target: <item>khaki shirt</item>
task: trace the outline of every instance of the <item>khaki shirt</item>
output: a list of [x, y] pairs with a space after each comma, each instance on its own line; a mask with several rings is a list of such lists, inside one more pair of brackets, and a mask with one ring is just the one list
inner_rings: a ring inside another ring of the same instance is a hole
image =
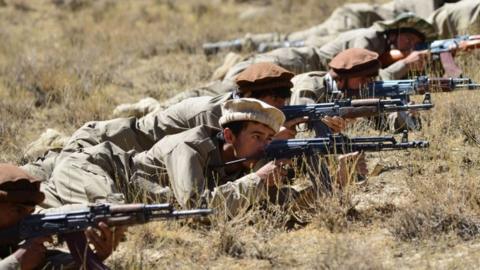
[[263, 198], [265, 188], [263, 182], [256, 174], [240, 171], [232, 175], [227, 175], [222, 167], [214, 166], [223, 164], [220, 154], [219, 142], [216, 136], [220, 130], [215, 128], [202, 125], [178, 134], [167, 136], [153, 146], [150, 150], [138, 153], [134, 151], [125, 151], [111, 143], [107, 142], [75, 152], [64, 159], [56, 166], [49, 181], [41, 187], [47, 197], [40, 206], [44, 208], [59, 207], [65, 204], [80, 204], [100, 202], [122, 203], [122, 193], [126, 201], [170, 201], [172, 192], [181, 206], [188, 208], [204, 205], [216, 208], [225, 208], [229, 214], [234, 215], [254, 203]]
[[203, 124], [219, 127], [218, 120], [221, 115], [221, 104], [232, 97], [232, 93], [227, 93], [214, 97], [200, 97], [187, 99], [170, 107], [165, 110], [157, 110], [139, 119], [135, 118], [119, 118], [111, 120], [89, 122], [75, 132], [67, 143], [64, 149], [68, 151], [93, 146], [105, 141], [112, 142], [124, 150], [130, 150], [143, 151], [150, 148], [166, 135], [179, 133], [193, 127]]
[[[232, 215], [236, 215], [240, 210], [244, 209], [260, 199], [264, 198], [265, 188], [264, 183], [256, 174], [240, 171], [232, 175], [227, 175], [223, 167], [218, 165], [223, 164], [221, 153], [222, 146], [216, 136], [221, 130], [203, 125], [184, 132], [166, 137], [149, 150], [135, 156], [134, 163], [137, 168], [141, 168], [142, 174], [149, 170], [155, 174], [155, 170], [146, 169], [145, 164], [152, 168], [160, 164], [164, 165], [168, 174], [168, 181], [178, 203], [185, 208], [197, 207], [201, 204], [216, 208], [224, 208]], [[134, 175], [133, 180], [138, 177]]]
[[[339, 35], [336, 39], [321, 47], [318, 51], [321, 58], [328, 59], [328, 62], [339, 53], [350, 48], [363, 48], [378, 53], [380, 56], [390, 50], [386, 38], [382, 33], [377, 31], [373, 26], [369, 28], [361, 29], [357, 29], [345, 32]], [[408, 67], [401, 60], [383, 69], [381, 69], [379, 73], [380, 77], [384, 80], [389, 80], [400, 79], [406, 76], [408, 72]]]
[[327, 93], [327, 88], [325, 84], [325, 77], [327, 74], [327, 72], [321, 71], [314, 71], [296, 75], [291, 80], [293, 84], [292, 91], [292, 95], [290, 99], [290, 105], [302, 105], [318, 103], [328, 102]]
[[[245, 61], [238, 63], [229, 70], [224, 79], [226, 81], [231, 81], [251, 64], [261, 62], [271, 62], [283, 67], [297, 74], [318, 70], [329, 70], [328, 64], [334, 56], [343, 51], [350, 48], [364, 48], [376, 52], [380, 55], [390, 50], [384, 35], [372, 27], [352, 30], [343, 33], [330, 42], [319, 48], [313, 47], [289, 48], [280, 48], [264, 54], [258, 54]], [[408, 68], [401, 60], [380, 71], [380, 77], [385, 80], [400, 79], [406, 76], [408, 72]]]
[[435, 10], [442, 6], [446, 2], [443, 0], [420, 0], [422, 1], [416, 0], [394, 0], [394, 9], [396, 14], [398, 15], [405, 12], [411, 12], [415, 13], [418, 17], [426, 18]]
[[213, 97], [204, 97], [190, 98], [174, 105], [165, 110], [157, 110], [139, 119], [133, 117], [129, 118], [120, 118], [103, 121], [90, 121], [76, 131], [75, 131], [60, 154], [51, 152], [40, 160], [21, 167], [31, 174], [42, 179], [49, 179], [55, 166], [72, 153], [80, 149], [86, 148], [97, 145], [103, 142], [111, 142], [124, 151], [134, 150], [138, 152], [144, 151], [149, 149], [157, 142], [165, 136], [171, 134], [175, 134], [203, 124], [219, 127], [218, 121], [221, 116], [221, 104], [232, 97], [232, 93], [228, 93]]
[[219, 127], [218, 121], [221, 116], [221, 104], [233, 97], [231, 92], [214, 97], [206, 96], [202, 97], [190, 98], [183, 101], [166, 109], [153, 112], [139, 119], [137, 125], [142, 134], [146, 134], [153, 142], [157, 142], [165, 136], [167, 135], [179, 133], [192, 128], [203, 124], [215, 127]]
[[318, 49], [314, 47], [300, 47], [298, 48], [280, 48], [266, 53], [256, 54], [244, 61], [238, 63], [229, 69], [224, 78], [224, 81], [229, 82], [234, 81], [237, 75], [251, 65], [255, 63], [267, 62], [276, 64], [296, 74], [302, 73], [315, 70], [326, 70], [327, 62], [323, 61], [326, 59], [320, 59], [317, 51]]
[[427, 20], [430, 23], [435, 27], [439, 35], [439, 38], [450, 38], [464, 34], [479, 34], [480, 30], [480, 21], [479, 17], [480, 9], [480, 0], [465, 0], [457, 3], [447, 4], [437, 10], [430, 15]]

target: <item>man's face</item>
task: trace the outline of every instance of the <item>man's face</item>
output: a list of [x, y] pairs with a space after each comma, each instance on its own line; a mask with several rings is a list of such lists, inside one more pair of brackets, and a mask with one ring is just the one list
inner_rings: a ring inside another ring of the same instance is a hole
[[370, 83], [375, 80], [374, 79], [373, 77], [352, 77], [348, 79], [348, 86], [347, 84], [348, 89], [351, 89], [358, 90], [364, 87], [369, 83]]
[[[235, 150], [235, 155], [238, 159], [246, 157], [253, 157], [262, 155], [265, 147], [271, 142], [272, 138], [275, 134], [273, 130], [267, 126], [263, 124], [251, 121], [247, 124], [237, 136], [233, 136], [233, 138], [231, 142]], [[244, 167], [249, 168], [253, 166], [252, 162], [251, 160], [244, 163]]]
[[270, 105], [279, 109], [280, 109], [285, 106], [286, 100], [286, 98], [284, 98], [272, 95], [267, 95], [259, 98], [259, 100], [260, 100]]
[[337, 85], [339, 89], [341, 89], [358, 90], [362, 88], [366, 85], [374, 81], [374, 77], [350, 77], [347, 79], [340, 79], [337, 81]]
[[394, 44], [396, 48], [397, 49], [401, 51], [410, 51], [415, 49], [416, 45], [421, 43], [422, 39], [417, 35], [412, 33], [398, 33], [397, 36], [396, 40], [396, 44]]
[[34, 207], [32, 206], [28, 206], [20, 204], [8, 203], [0, 203], [1, 214], [0, 223], [0, 229], [2, 229], [7, 228], [16, 224], [23, 218], [32, 212]]

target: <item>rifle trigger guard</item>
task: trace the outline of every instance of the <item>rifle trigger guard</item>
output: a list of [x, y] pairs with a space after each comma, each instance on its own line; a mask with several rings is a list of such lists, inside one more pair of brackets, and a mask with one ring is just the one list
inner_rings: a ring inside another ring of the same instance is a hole
[[408, 130], [403, 130], [402, 135], [401, 142], [404, 143], [408, 143]]
[[421, 103], [424, 104], [432, 104], [431, 98], [431, 94], [429, 93], [425, 93], [423, 102]]

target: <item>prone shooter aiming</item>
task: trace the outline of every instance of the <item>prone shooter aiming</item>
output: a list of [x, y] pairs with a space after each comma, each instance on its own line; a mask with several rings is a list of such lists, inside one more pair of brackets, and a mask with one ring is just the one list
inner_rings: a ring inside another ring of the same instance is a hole
[[206, 216], [214, 212], [210, 209], [196, 209], [176, 211], [171, 204], [136, 204], [114, 205], [101, 204], [89, 206], [83, 210], [70, 211], [58, 213], [36, 214], [28, 216], [15, 226], [4, 230], [0, 231], [0, 239], [2, 239], [2, 243], [15, 243], [19, 241], [37, 237], [55, 235], [61, 235], [76, 232], [83, 231], [89, 227], [94, 227], [100, 222], [104, 222], [110, 226], [137, 225], [159, 220], [177, 219], [195, 217]]
[[58, 235], [63, 238], [66, 242], [73, 258], [78, 266], [82, 266], [82, 269], [94, 269], [99, 270], [110, 269], [102, 263], [99, 257], [95, 255], [88, 245], [83, 231], [90, 227], [96, 227], [99, 222], [103, 222], [112, 227], [119, 226], [143, 224], [151, 221], [205, 216], [212, 213], [212, 209], [195, 209], [179, 211], [174, 210], [173, 206], [169, 204], [136, 204], [114, 205], [101, 204], [90, 206], [82, 210], [67, 211], [58, 213], [36, 214], [28, 216], [22, 220], [16, 225], [7, 229], [0, 231], [1, 244], [14, 244], [20, 241], [45, 236]]
[[[464, 52], [480, 48], [480, 35], [463, 35], [465, 36], [460, 36], [450, 39], [436, 40], [430, 43], [422, 43], [417, 46], [415, 50], [420, 51], [424, 54], [428, 54], [435, 60], [439, 59], [441, 63], [446, 75], [452, 77], [457, 77], [462, 74], [462, 70], [454, 63], [453, 56], [458, 52]], [[390, 50], [381, 55], [379, 59], [382, 64], [382, 67], [386, 67], [399, 60], [406, 58], [411, 52], [405, 52], [398, 50]]]
[[[332, 134], [327, 137], [302, 139], [274, 140], [266, 146], [262, 157], [268, 160], [281, 159], [287, 159], [304, 156], [321, 155], [343, 154], [355, 152], [373, 152], [399, 150], [412, 149], [420, 149], [429, 147], [429, 142], [421, 140], [419, 141], [408, 141], [408, 133], [404, 132], [399, 143], [394, 136], [349, 137], [342, 134], [334, 135]], [[224, 164], [227, 165], [239, 163], [251, 158], [243, 158]], [[260, 158], [258, 157], [250, 157], [253, 158]]]
[[282, 110], [285, 115], [287, 120], [294, 119], [300, 117], [308, 117], [308, 127], [314, 131], [317, 137], [321, 137], [330, 133], [328, 128], [321, 122], [321, 119], [326, 116], [334, 117], [335, 116], [346, 118], [369, 117], [396, 112], [403, 112], [407, 111], [411, 112], [431, 109], [434, 105], [432, 104], [430, 94], [426, 93], [422, 104], [407, 104], [401, 99], [368, 99], [346, 100], [338, 100], [331, 103], [325, 103], [302, 105], [294, 105], [282, 107]]

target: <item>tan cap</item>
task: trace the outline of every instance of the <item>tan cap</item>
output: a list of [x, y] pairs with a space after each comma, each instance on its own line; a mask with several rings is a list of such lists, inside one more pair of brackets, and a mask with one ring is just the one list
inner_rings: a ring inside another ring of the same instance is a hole
[[291, 80], [295, 74], [275, 64], [267, 62], [262, 62], [253, 64], [243, 71], [236, 76], [235, 82], [237, 83], [239, 92], [242, 93], [249, 91], [274, 90], [277, 89], [290, 89], [293, 85], [290, 80]]
[[228, 123], [240, 121], [253, 121], [261, 123], [271, 128], [273, 131], [278, 132], [285, 121], [285, 117], [282, 111], [266, 103], [256, 99], [248, 98], [241, 98], [239, 99], [235, 99], [229, 100], [222, 104], [222, 116], [219, 120], [219, 124], [223, 126]]
[[373, 27], [377, 30], [382, 32], [395, 31], [407, 30], [409, 29], [418, 34], [422, 36], [426, 41], [433, 40], [437, 37], [437, 33], [433, 25], [421, 18], [410, 12], [401, 14], [392, 20], [382, 21], [378, 21], [374, 23]]
[[358, 48], [350, 48], [339, 53], [330, 61], [329, 66], [331, 68], [330, 73], [333, 78], [340, 77], [340, 78], [351, 77], [373, 76], [377, 76], [381, 65], [378, 59], [379, 55], [377, 53], [370, 51], [366, 49]]
[[40, 190], [40, 180], [28, 174], [23, 170], [16, 166], [8, 164], [0, 164], [0, 203], [4, 203], [6, 202], [31, 205], [36, 205], [44, 200], [44, 194]]

